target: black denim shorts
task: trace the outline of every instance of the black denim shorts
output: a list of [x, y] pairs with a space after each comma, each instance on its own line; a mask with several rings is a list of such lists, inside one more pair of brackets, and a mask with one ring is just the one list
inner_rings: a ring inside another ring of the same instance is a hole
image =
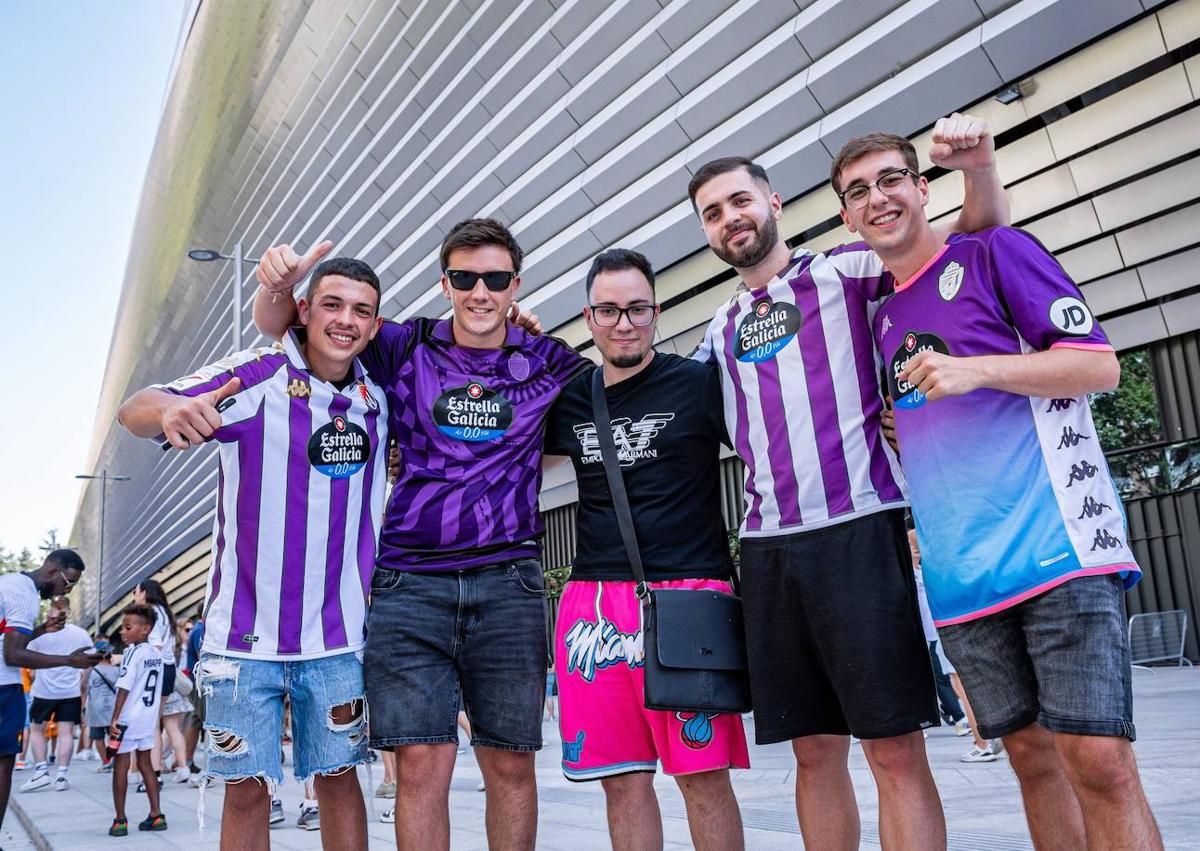
[[547, 654], [546, 607], [543, 572], [537, 559], [521, 559], [451, 572], [409, 572], [377, 568], [373, 575], [364, 664], [371, 748], [385, 749], [414, 744], [457, 743], [456, 721], [461, 699], [473, 727], [472, 744], [515, 751], [540, 750]]
[[1131, 671], [1122, 582], [1115, 574], [1078, 577], [1031, 599], [979, 619], [938, 628], [944, 650], [958, 672], [976, 718], [979, 734], [985, 738], [1002, 737], [1036, 722], [1054, 732], [1083, 735], [1121, 736], [1134, 741], [1135, 729], [1132, 719]]

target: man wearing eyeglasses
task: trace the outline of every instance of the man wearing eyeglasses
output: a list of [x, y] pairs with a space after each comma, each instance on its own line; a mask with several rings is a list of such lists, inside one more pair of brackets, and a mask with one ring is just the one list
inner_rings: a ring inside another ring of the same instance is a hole
[[[577, 550], [558, 612], [555, 642], [565, 777], [577, 781], [600, 780], [605, 792], [611, 842], [615, 851], [662, 846], [662, 823], [653, 784], [657, 765], [676, 779], [685, 801], [693, 844], [698, 850], [742, 848], [742, 825], [728, 769], [749, 767], [741, 716], [646, 710], [643, 694], [644, 660], [640, 605], [604, 470], [592, 407], [592, 376], [590, 370], [569, 383], [555, 404], [547, 431], [546, 453], [570, 456], [578, 481]], [[719, 454], [725, 436], [719, 377], [712, 367], [652, 348], [657, 317], [652, 266], [641, 253], [613, 248], [596, 256], [586, 279], [588, 303], [583, 312], [600, 356], [611, 423], [644, 568], [652, 587], [728, 590], [733, 567], [720, 508]]]
[[[455, 224], [441, 245], [441, 290], [453, 309], [451, 319], [386, 322], [361, 359], [388, 395], [390, 433], [399, 446], [399, 474], [384, 516], [372, 586], [364, 664], [371, 747], [396, 753], [398, 782], [393, 816], [400, 849], [449, 848], [449, 786], [456, 755], [458, 706], [461, 695], [473, 728], [472, 740], [488, 791], [487, 834], [493, 848], [533, 848], [538, 809], [533, 755], [541, 746], [541, 721], [547, 646], [544, 583], [539, 557], [543, 528], [537, 505], [546, 414], [561, 388], [589, 364], [555, 337], [533, 336], [506, 321], [520, 286], [521, 249], [507, 228], [492, 219], [474, 219]], [[310, 262], [281, 245], [266, 252], [257, 272], [263, 288], [256, 299], [255, 318], [264, 334], [281, 335], [295, 314], [291, 298], [277, 299], [305, 278]]]
[[1140, 579], [1117, 492], [1097, 437], [1086, 394], [1116, 389], [1120, 371], [1116, 353], [1070, 277], [1037, 240], [1016, 228], [993, 228], [970, 234], [939, 235], [925, 218], [929, 187], [916, 170], [916, 154], [908, 139], [878, 132], [845, 143], [830, 169], [833, 188], [841, 190], [843, 222], [878, 253], [896, 284], [874, 317], [873, 328], [893, 399], [931, 611], [945, 649], [969, 694], [981, 738], [1002, 737], [1020, 784], [1033, 843], [1040, 848], [1162, 848], [1162, 842], [1140, 781], [1131, 743], [1135, 738], [1124, 592]]
[[[946, 847], [945, 819], [925, 754], [921, 729], [939, 724], [932, 674], [920, 622], [903, 516], [907, 495], [898, 460], [882, 434], [880, 416], [884, 408], [869, 320], [888, 287], [883, 263], [864, 244], [841, 246], [821, 254], [790, 250], [777, 229], [783, 203], [760, 166], [745, 158], [725, 158], [700, 167], [687, 188], [711, 250], [740, 274], [738, 289], [717, 312], [695, 357], [717, 364], [722, 378], [725, 420], [735, 449], [747, 466], [740, 557], [756, 740], [761, 744], [790, 741], [797, 761], [797, 815], [806, 847], [826, 849], [857, 848], [860, 819], [847, 763], [850, 733], [860, 738], [880, 796], [880, 832], [894, 847]], [[965, 172], [966, 202], [955, 228], [970, 230], [1007, 221], [1007, 204], [995, 170], [992, 139], [981, 121], [957, 115], [939, 121], [933, 133], [935, 164]], [[880, 220], [880, 227], [904, 226]]]

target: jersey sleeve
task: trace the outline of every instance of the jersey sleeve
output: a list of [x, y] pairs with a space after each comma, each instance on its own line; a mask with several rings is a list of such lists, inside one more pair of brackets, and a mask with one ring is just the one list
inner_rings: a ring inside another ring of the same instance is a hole
[[219, 388], [235, 377], [241, 380], [240, 393], [270, 377], [278, 365], [270, 361], [283, 355], [281, 343], [269, 348], [259, 347], [238, 352], [201, 368], [195, 372], [166, 384], [152, 385], [152, 387], [175, 395], [195, 397]]
[[864, 242], [856, 242], [840, 245], [826, 253], [827, 260], [842, 276], [844, 286], [856, 292], [868, 303], [878, 302], [893, 290], [893, 280], [878, 255]]
[[34, 588], [25, 589], [8, 585], [3, 592], [3, 628], [5, 632], [17, 632], [31, 636], [39, 610], [39, 600]]
[[594, 365], [589, 359], [579, 354], [567, 343], [559, 338], [546, 336], [541, 339], [554, 344], [547, 347], [543, 354], [545, 358], [547, 370], [561, 388], [567, 386], [571, 381]]
[[997, 296], [1008, 313], [1008, 317], [1022, 338], [1038, 352], [1057, 347], [1078, 348], [1088, 350], [1112, 351], [1112, 346], [1084, 300], [1079, 289], [1055, 258], [1031, 235], [1013, 228], [997, 228], [990, 235], [990, 259]]
[[716, 321], [714, 317], [707, 327], [703, 339], [689, 355], [691, 359], [704, 363], [715, 364], [716, 360], [713, 343], [713, 337]]
[[376, 336], [369, 342], [365, 350], [359, 355], [359, 359], [366, 370], [377, 383], [384, 386], [392, 384], [397, 373], [410, 356], [417, 334], [416, 321], [399, 322], [385, 320]]
[[118, 689], [123, 688], [129, 691], [133, 691], [136, 684], [136, 668], [135, 663], [140, 650], [145, 645], [135, 645], [126, 652], [123, 657], [119, 675], [115, 685]]

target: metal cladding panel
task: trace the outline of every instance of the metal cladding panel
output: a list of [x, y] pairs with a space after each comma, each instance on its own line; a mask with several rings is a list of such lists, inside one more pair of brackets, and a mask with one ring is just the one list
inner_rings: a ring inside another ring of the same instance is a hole
[[[689, 174], [714, 155], [757, 156], [785, 200], [786, 236], [820, 246], [845, 237], [824, 185], [831, 156], [852, 134], [881, 129], [912, 135], [926, 164], [929, 126], [944, 112], [970, 107], [1007, 134], [998, 160], [1027, 226], [1062, 250], [1063, 264], [1115, 315], [1106, 321], [1124, 342], [1159, 340], [1192, 321], [1194, 287], [1177, 258], [1197, 248], [1193, 206], [1162, 213], [1157, 201], [1194, 199], [1191, 132], [1197, 59], [1167, 59], [1171, 49], [1193, 53], [1200, 26], [1194, 0], [1160, 4], [1147, 18], [1136, 0], [615, 0], [355, 0], [351, 3], [199, 4], [186, 32], [148, 171], [89, 460], [133, 476], [109, 503], [108, 603], [129, 583], [169, 563], [210, 532], [215, 473], [211, 453], [164, 453], [112, 426], [115, 405], [139, 386], [176, 377], [225, 355], [232, 345], [232, 265], [183, 261], [187, 247], [243, 248], [250, 257], [283, 240], [301, 248], [333, 238], [337, 253], [368, 258], [380, 272], [385, 316], [444, 315], [436, 251], [450, 224], [471, 215], [495, 215], [512, 224], [528, 255], [522, 299], [551, 329], [577, 320], [584, 274], [593, 253], [614, 243], [643, 251], [671, 283], [672, 301], [662, 320], [676, 341], [691, 335], [712, 292], [691, 289], [715, 276], [707, 267], [696, 282], [669, 277], [708, 249], [685, 192]], [[87, 552], [96, 538], [96, 488], [88, 487], [80, 501], [75, 538]], [[936, 179], [934, 215], [951, 215], [961, 202], [958, 177]], [[998, 105], [990, 95], [1032, 72], [1033, 87], [1015, 104]], [[1175, 312], [1137, 299], [1137, 288], [1118, 286], [1133, 271], [1148, 298], [1178, 299]], [[250, 282], [243, 287], [242, 345], [253, 343]], [[1154, 61], [1155, 71], [1115, 85]]]

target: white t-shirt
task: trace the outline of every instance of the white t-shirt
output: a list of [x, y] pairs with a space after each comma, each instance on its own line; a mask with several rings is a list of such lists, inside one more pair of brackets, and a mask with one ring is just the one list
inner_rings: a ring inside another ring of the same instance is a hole
[[[33, 697], [54, 700], [81, 697], [81, 671], [68, 665], [45, 669], [39, 669], [34, 672], [34, 680], [30, 693]], [[45, 633], [29, 642], [28, 648], [40, 653], [67, 656], [77, 650], [93, 647], [93, 643], [85, 630], [74, 624], [66, 624], [61, 630]]]
[[0, 685], [15, 684], [22, 683], [20, 668], [7, 665], [4, 661], [2, 634], [12, 632], [18, 632], [28, 635], [32, 634], [34, 623], [38, 615], [40, 604], [40, 596], [33, 580], [23, 572], [0, 575]]
[[163, 661], [157, 651], [147, 642], [128, 647], [124, 654], [117, 683], [117, 689], [126, 689], [129, 693], [124, 703], [118, 723], [128, 725], [124, 738], [131, 739], [155, 735], [158, 728], [162, 682]]
[[170, 621], [164, 608], [160, 605], [152, 605], [156, 615], [155, 624], [147, 640], [148, 644], [158, 649], [165, 665], [176, 665], [176, 638], [170, 625]]

